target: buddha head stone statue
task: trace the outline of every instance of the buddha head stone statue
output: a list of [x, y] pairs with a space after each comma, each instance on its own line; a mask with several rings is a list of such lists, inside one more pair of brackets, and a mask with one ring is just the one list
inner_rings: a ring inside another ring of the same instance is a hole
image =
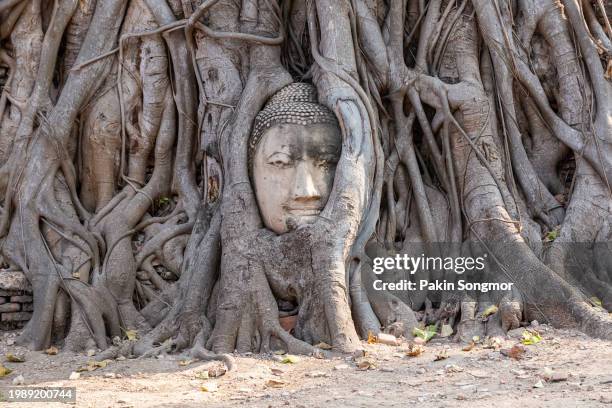
[[257, 201], [264, 225], [276, 233], [281, 234], [307, 224], [313, 223], [324, 207], [332, 190], [335, 168], [340, 156], [342, 138], [337, 119], [331, 110], [317, 102], [316, 90], [312, 85], [304, 83], [294, 83], [285, 87], [272, 96], [262, 111], [257, 115], [249, 143], [249, 167]]

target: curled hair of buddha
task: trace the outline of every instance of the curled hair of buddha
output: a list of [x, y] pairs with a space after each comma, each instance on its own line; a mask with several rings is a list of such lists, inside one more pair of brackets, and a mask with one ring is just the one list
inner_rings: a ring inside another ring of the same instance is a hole
[[316, 88], [309, 83], [291, 83], [280, 90], [269, 99], [264, 108], [258, 114], [255, 119], [252, 133], [249, 140], [248, 153], [249, 170], [251, 167], [255, 151], [262, 137], [266, 130], [276, 125], [283, 124], [309, 125], [314, 124], [331, 124], [338, 125], [338, 121], [334, 113], [327, 107], [318, 103]]

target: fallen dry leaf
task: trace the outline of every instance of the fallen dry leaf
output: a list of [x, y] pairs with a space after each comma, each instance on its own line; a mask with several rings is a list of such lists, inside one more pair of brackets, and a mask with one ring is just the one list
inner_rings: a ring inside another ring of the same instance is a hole
[[482, 315], [483, 319], [485, 319], [494, 314], [498, 312], [498, 307], [495, 305], [491, 305], [484, 311]]
[[111, 360], [95, 361], [91, 360], [87, 362], [87, 365], [79, 367], [76, 371], [78, 372], [89, 371], [93, 371], [99, 368], [105, 368]]
[[136, 330], [126, 330], [125, 333], [126, 336], [129, 341], [133, 341], [137, 340], [138, 336], [138, 334]]
[[94, 364], [97, 367], [101, 368], [105, 368], [108, 364], [111, 361], [109, 360], [104, 360], [102, 361], [95, 361]]
[[15, 363], [18, 363], [25, 362], [25, 356], [20, 354], [17, 354], [7, 353], [5, 357], [6, 357], [7, 361]]
[[288, 383], [284, 381], [275, 379], [270, 379], [264, 384], [268, 387], [277, 388], [281, 388], [287, 385]]
[[417, 344], [410, 344], [407, 352], [406, 353], [407, 356], [412, 357], [416, 357], [420, 355], [425, 351], [425, 347], [423, 345]]
[[45, 352], [46, 354], [51, 355], [57, 355], [59, 351], [57, 347], [53, 346], [52, 346], [45, 350]]
[[497, 350], [497, 349], [501, 348], [503, 341], [501, 338], [497, 337], [487, 337], [484, 342], [483, 347], [485, 349], [493, 349]]
[[509, 357], [516, 360], [520, 360], [523, 356], [525, 352], [525, 348], [519, 344], [515, 344], [512, 348], [508, 349], [501, 349], [500, 352], [501, 354]]
[[12, 371], [11, 369], [4, 367], [1, 363], [0, 365], [0, 377], [4, 377], [10, 374]]
[[321, 342], [313, 346], [316, 348], [318, 348], [324, 350], [331, 350], [332, 348], [332, 346], [324, 342]]
[[473, 350], [476, 345], [477, 344], [473, 341], [470, 342], [470, 343], [462, 348], [462, 351], [466, 351], [467, 352]]
[[434, 361], [438, 361], [446, 359], [449, 357], [446, 349], [444, 349], [435, 355]]
[[275, 368], [271, 368], [271, 373], [276, 376], [280, 376], [285, 373], [283, 372], [285, 371]]
[[369, 357], [363, 357], [356, 360], [357, 368], [360, 370], [365, 370], [374, 369], [377, 367], [376, 362], [373, 358]]

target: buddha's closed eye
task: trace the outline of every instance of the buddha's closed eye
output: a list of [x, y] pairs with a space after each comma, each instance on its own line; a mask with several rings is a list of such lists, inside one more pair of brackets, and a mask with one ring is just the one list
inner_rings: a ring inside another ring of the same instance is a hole
[[328, 155], [324, 155], [320, 157], [315, 160], [315, 164], [316, 166], [326, 170], [331, 168], [335, 166], [336, 165], [338, 161], [338, 157], [335, 155], [330, 154]]
[[285, 153], [281, 152], [276, 152], [268, 157], [267, 164], [274, 166], [278, 168], [283, 169], [292, 166], [294, 161], [291, 156]]

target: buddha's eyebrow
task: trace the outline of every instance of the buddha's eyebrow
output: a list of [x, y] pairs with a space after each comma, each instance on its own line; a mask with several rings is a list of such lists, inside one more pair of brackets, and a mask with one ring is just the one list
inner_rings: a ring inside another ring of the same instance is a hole
[[294, 144], [284, 144], [279, 146], [268, 156], [270, 157], [277, 153], [282, 153], [287, 154], [293, 158], [294, 159], [300, 156], [300, 149]]
[[277, 159], [280, 157], [284, 158], [285, 157], [289, 157], [291, 158], [290, 154], [287, 153], [289, 152], [279, 151], [274, 151], [266, 157], [266, 160], [270, 160]]
[[328, 144], [309, 146], [307, 149], [307, 154], [312, 157], [315, 157], [322, 154], [333, 155], [338, 155], [339, 151], [339, 146], [332, 144]]

